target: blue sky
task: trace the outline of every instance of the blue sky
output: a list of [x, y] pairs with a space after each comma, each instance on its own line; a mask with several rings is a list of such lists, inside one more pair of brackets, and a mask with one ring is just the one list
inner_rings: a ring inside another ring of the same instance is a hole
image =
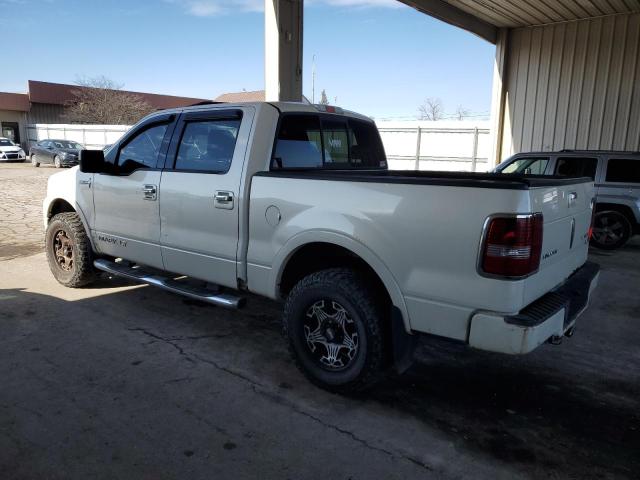
[[[130, 90], [208, 98], [230, 91], [263, 89], [264, 80], [263, 0], [0, 0], [0, 16], [5, 39], [0, 77], [0, 91], [25, 91], [28, 79], [72, 84], [79, 76], [105, 75]], [[392, 0], [306, 0], [305, 6], [304, 67], [304, 94], [311, 98], [311, 58], [316, 55], [316, 100], [324, 87], [332, 104], [336, 96], [338, 105], [377, 117], [414, 117], [418, 107], [426, 97], [441, 97], [447, 112], [453, 113], [459, 104], [474, 113], [489, 111], [494, 46], [468, 33], [440, 22]]]

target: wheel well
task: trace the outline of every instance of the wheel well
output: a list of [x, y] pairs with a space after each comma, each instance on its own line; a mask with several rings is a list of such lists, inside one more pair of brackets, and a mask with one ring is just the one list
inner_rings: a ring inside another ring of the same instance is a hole
[[48, 220], [54, 216], [60, 213], [69, 212], [75, 212], [73, 206], [66, 201], [62, 199], [58, 199], [53, 202], [49, 209]]
[[338, 267], [345, 268], [351, 268], [363, 274], [372, 286], [384, 301], [386, 306], [390, 306], [391, 302], [389, 294], [381, 279], [369, 264], [348, 249], [334, 244], [319, 242], [305, 245], [297, 250], [289, 259], [283, 272], [280, 283], [280, 295], [284, 298], [299, 280], [312, 273], [321, 270]]
[[608, 203], [597, 203], [595, 208], [596, 212], [605, 211], [609, 210], [616, 211], [624, 215], [630, 223], [632, 227], [637, 227], [638, 224], [631, 208], [625, 205]]

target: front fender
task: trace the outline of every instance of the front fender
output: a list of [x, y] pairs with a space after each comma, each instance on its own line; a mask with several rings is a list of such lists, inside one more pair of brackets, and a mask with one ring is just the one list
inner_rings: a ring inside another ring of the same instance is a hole
[[355, 239], [344, 234], [325, 230], [313, 229], [298, 233], [289, 239], [276, 254], [271, 272], [270, 284], [273, 290], [272, 296], [276, 298], [283, 273], [288, 262], [298, 249], [312, 243], [328, 243], [344, 248], [360, 258], [370, 266], [380, 278], [386, 289], [394, 306], [398, 309], [402, 316], [405, 329], [408, 333], [411, 332], [410, 321], [404, 298], [398, 284], [391, 272], [380, 258], [369, 248]]

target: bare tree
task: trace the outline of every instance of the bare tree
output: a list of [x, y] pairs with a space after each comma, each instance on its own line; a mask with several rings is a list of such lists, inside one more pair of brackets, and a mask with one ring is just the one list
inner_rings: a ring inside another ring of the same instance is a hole
[[455, 113], [455, 117], [459, 120], [463, 120], [470, 115], [470, 111], [462, 106], [463, 105], [458, 105], [458, 106]]
[[141, 118], [154, 110], [141, 96], [133, 93], [122, 91], [122, 85], [118, 84], [104, 76], [88, 78], [79, 78], [76, 82], [79, 88], [72, 91], [74, 98], [66, 103], [64, 117], [72, 123], [131, 125], [135, 123]]
[[429, 120], [434, 121], [442, 119], [444, 112], [444, 108], [441, 99], [432, 97], [430, 97], [425, 100], [423, 104], [418, 107], [419, 115], [419, 120]]
[[329, 105], [329, 103], [328, 98], [324, 89], [323, 89], [321, 93], [321, 98], [319, 102], [320, 104], [325, 105]]

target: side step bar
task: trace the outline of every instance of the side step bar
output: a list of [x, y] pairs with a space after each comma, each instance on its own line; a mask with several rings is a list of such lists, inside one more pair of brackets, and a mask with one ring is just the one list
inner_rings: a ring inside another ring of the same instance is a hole
[[94, 263], [95, 268], [114, 275], [123, 277], [151, 285], [156, 286], [174, 293], [222, 307], [233, 309], [241, 308], [245, 303], [245, 298], [225, 293], [216, 293], [208, 289], [184, 284], [165, 276], [149, 274], [140, 269], [118, 264], [118, 263], [103, 259], [96, 259]]

